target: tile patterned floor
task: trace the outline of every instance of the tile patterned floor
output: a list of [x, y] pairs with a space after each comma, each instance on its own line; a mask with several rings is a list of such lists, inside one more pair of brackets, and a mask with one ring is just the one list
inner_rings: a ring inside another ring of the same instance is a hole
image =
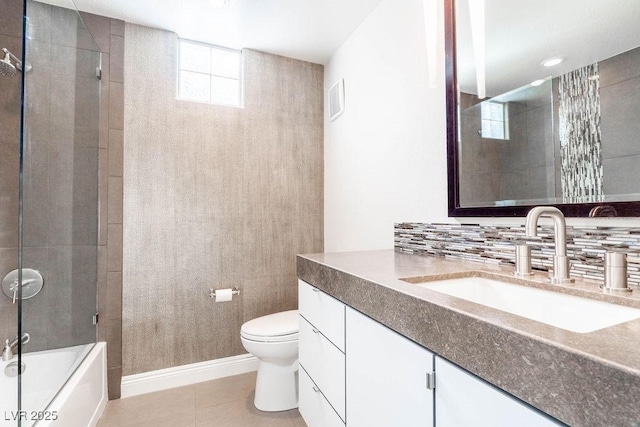
[[297, 410], [272, 413], [261, 412], [255, 409], [253, 402], [255, 383], [255, 372], [244, 374], [173, 389], [146, 394], [108, 402], [106, 409], [98, 423], [98, 427], [223, 427], [307, 427]]

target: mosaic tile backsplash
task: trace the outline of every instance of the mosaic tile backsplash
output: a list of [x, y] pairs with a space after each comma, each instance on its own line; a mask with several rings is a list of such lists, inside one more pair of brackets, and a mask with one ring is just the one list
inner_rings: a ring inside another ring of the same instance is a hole
[[561, 76], [559, 80], [559, 128], [562, 165], [561, 170], [562, 195], [564, 203], [589, 202], [599, 201], [603, 199], [603, 173], [600, 102], [598, 70], [598, 64], [596, 63], [568, 73]]
[[[532, 266], [533, 270], [548, 271], [552, 269], [555, 250], [553, 226], [539, 226], [537, 237], [526, 237], [524, 226], [496, 225], [476, 225], [409, 223], [396, 223], [394, 229], [394, 246], [398, 251], [423, 255], [430, 255], [475, 262], [515, 265], [515, 243], [525, 239], [531, 246], [532, 258]], [[567, 226], [567, 254], [570, 259], [572, 277], [604, 281], [604, 255], [606, 251], [620, 251], [628, 254], [628, 281], [630, 285], [640, 286], [640, 227], [571, 227]]]

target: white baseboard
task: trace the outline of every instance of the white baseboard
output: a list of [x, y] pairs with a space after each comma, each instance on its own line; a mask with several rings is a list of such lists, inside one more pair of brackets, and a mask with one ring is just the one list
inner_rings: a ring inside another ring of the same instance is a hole
[[249, 354], [235, 356], [180, 366], [133, 375], [123, 376], [121, 384], [121, 398], [124, 398], [147, 393], [178, 387], [249, 372], [256, 371], [258, 366], [258, 358]]

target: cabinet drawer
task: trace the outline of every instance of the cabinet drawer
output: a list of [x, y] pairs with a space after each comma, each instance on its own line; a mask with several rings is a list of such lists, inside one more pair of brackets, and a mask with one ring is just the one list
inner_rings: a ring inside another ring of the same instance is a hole
[[299, 280], [299, 312], [305, 319], [319, 330], [344, 353], [345, 348], [344, 332], [345, 330], [345, 305], [341, 302], [301, 280]]
[[301, 317], [299, 333], [299, 362], [317, 386], [321, 389], [323, 394], [343, 420], [345, 419], [345, 355], [325, 337], [322, 333]]
[[320, 390], [309, 377], [303, 368], [299, 370], [299, 410], [308, 427], [344, 427], [346, 426], [328, 402]]

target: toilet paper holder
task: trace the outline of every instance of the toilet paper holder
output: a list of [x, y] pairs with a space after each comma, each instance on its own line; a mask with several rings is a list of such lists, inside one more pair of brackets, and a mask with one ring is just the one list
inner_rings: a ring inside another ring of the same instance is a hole
[[[232, 293], [231, 291], [232, 296], [239, 295], [240, 295], [240, 290], [237, 288], [239, 287], [236, 287], [232, 288]], [[218, 291], [213, 289], [213, 288], [210, 288], [210, 294], [209, 296], [215, 300], [216, 300], [216, 291]], [[218, 290], [222, 290], [224, 289], [220, 289]]]

